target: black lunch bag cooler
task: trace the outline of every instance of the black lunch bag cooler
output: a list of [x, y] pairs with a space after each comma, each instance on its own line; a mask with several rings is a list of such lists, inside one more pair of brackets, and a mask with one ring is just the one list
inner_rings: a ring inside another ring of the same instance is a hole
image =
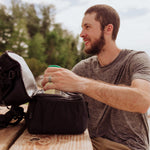
[[[25, 115], [25, 119], [28, 131], [33, 134], [80, 134], [84, 132], [87, 127], [88, 115], [87, 109], [87, 105], [84, 101], [83, 97], [79, 94], [75, 93], [61, 92], [61, 94], [47, 94], [37, 88], [36, 82], [32, 73], [26, 63], [22, 57], [10, 51], [7, 51], [0, 56], [0, 106], [11, 106], [11, 115], [13, 118], [17, 118], [17, 123], [22, 119], [23, 113], [21, 111], [21, 117], [18, 111], [21, 107], [19, 105], [29, 102], [27, 112]], [[7, 117], [0, 115], [0, 124], [2, 124], [4, 118]], [[21, 119], [18, 119], [20, 117]], [[6, 124], [9, 125], [9, 123]]]
[[43, 93], [35, 95], [29, 104], [27, 116], [27, 127], [29, 132], [35, 134], [79, 134], [84, 132], [84, 131], [87, 127], [87, 115], [86, 106], [81, 96], [80, 95], [72, 94], [56, 95], [58, 94], [41, 94]]

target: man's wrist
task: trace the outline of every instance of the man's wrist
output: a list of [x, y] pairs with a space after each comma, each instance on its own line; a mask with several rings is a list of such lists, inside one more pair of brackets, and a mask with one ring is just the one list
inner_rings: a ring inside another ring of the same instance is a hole
[[82, 77], [80, 77], [80, 79], [78, 83], [78, 89], [77, 89], [79, 93], [81, 93], [85, 94], [88, 89], [89, 83], [90, 85], [89, 81], [90, 79]]

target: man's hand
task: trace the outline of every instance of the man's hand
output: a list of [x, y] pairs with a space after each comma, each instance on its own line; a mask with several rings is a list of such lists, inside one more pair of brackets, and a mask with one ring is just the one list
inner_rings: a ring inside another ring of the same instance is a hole
[[[84, 84], [82, 84], [82, 83], [84, 79], [85, 78], [81, 79], [83, 78], [77, 75], [71, 71], [67, 69], [63, 68], [49, 67], [48, 67], [45, 72], [44, 74], [44, 78], [41, 84], [42, 84], [44, 90], [53, 89], [62, 90], [60, 91], [74, 92], [78, 92], [84, 88]], [[49, 83], [49, 76], [51, 79], [51, 84], [46, 84]]]

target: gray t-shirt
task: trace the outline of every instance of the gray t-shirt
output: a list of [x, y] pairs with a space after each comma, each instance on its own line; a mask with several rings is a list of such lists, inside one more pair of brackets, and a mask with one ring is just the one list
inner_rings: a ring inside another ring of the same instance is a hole
[[[98, 137], [102, 137], [116, 142], [121, 143], [127, 146], [133, 150], [147, 150], [149, 141], [148, 131], [147, 114], [135, 113], [116, 109], [105, 104], [99, 101], [95, 100], [88, 96], [84, 95], [85, 100], [88, 102], [89, 116], [89, 120], [88, 125], [89, 133], [91, 138]], [[150, 81], [150, 58], [145, 52], [129, 50], [122, 50], [118, 56], [113, 62], [108, 65], [103, 67], [99, 64], [97, 56], [93, 56], [82, 61], [75, 65], [72, 71], [81, 76], [98, 80], [113, 84], [123, 84], [129, 86], [131, 85], [132, 80], [137, 79], [142, 79]]]

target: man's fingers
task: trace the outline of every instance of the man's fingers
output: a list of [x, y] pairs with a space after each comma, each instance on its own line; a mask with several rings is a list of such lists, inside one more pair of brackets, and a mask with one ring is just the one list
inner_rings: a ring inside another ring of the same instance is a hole
[[48, 75], [44, 75], [44, 77], [41, 83], [42, 86], [44, 87], [46, 83], [50, 82], [51, 80], [52, 82], [52, 76], [51, 76], [47, 74]]
[[51, 89], [55, 89], [55, 85], [51, 82], [52, 83], [48, 83], [43, 87], [44, 91]]
[[64, 69], [62, 68], [52, 67], [49, 67], [45, 70], [44, 74], [51, 73], [49, 72], [54, 72]]

